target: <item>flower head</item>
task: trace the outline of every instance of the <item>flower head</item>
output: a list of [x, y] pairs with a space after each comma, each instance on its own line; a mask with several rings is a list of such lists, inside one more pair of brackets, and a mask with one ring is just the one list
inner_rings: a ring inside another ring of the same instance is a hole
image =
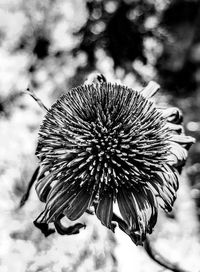
[[[104, 77], [97, 77], [95, 81], [70, 90], [59, 99], [47, 113], [39, 132], [39, 139], [36, 154], [40, 162], [40, 169], [37, 179], [36, 190], [41, 201], [46, 203], [45, 209], [37, 220], [44, 223], [57, 222], [63, 215], [73, 221], [81, 217], [86, 211], [92, 207], [102, 224], [114, 231], [114, 222], [117, 222], [119, 227], [130, 236], [136, 244], [141, 244], [144, 240], [147, 233], [151, 233], [157, 221], [157, 214], [159, 204], [165, 211], [171, 211], [178, 187], [179, 172], [187, 157], [187, 150], [193, 141], [192, 137], [184, 136], [181, 124], [181, 113], [177, 108], [165, 109], [158, 108], [150, 99], [158, 88], [157, 84], [151, 83], [140, 92], [134, 90], [123, 85], [107, 83]], [[113, 210], [113, 205], [118, 205], [120, 215], [116, 215]]]

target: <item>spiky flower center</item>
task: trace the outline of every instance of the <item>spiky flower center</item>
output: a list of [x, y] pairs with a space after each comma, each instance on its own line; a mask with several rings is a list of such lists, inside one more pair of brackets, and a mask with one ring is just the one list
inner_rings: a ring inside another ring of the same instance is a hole
[[165, 126], [165, 122], [158, 111], [151, 102], [144, 98], [140, 93], [126, 87], [119, 85], [114, 85], [107, 83], [102, 84], [83, 86], [70, 90], [67, 94], [63, 95], [52, 107], [47, 114], [41, 127], [37, 154], [44, 165], [53, 165], [50, 171], [54, 171], [55, 178], [61, 175], [60, 180], [75, 184], [80, 187], [86, 186], [88, 190], [94, 193], [102, 195], [104, 191], [110, 191], [116, 195], [120, 187], [123, 186], [137, 190], [137, 185], [147, 183], [157, 171], [161, 170], [163, 164], [167, 158], [168, 148], [167, 142], [168, 132]]

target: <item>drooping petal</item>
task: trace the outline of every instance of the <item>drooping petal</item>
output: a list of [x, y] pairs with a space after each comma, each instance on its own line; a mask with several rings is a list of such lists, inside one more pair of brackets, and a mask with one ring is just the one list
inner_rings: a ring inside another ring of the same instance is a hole
[[77, 194], [78, 186], [79, 185], [64, 184], [63, 186], [63, 183], [59, 189], [58, 193], [55, 187], [56, 193], [54, 193], [54, 188], [52, 188], [51, 193], [48, 197], [45, 209], [45, 218], [47, 222], [53, 222], [59, 215], [63, 213], [66, 208], [68, 207], [71, 200]]
[[164, 182], [163, 184], [167, 186], [168, 184], [176, 191], [178, 190], [179, 186], [179, 178], [180, 176], [177, 169], [172, 166], [168, 163], [163, 166], [163, 172], [161, 173], [158, 172], [157, 174], [161, 176], [159, 177], [162, 178]]
[[[184, 165], [187, 158], [188, 153], [186, 149], [181, 146], [180, 144], [170, 141], [170, 148], [171, 154], [173, 154], [176, 158], [175, 162], [174, 160], [174, 165], [176, 166], [180, 166]], [[170, 164], [170, 159], [169, 162]]]
[[164, 186], [165, 184], [169, 184], [175, 189], [173, 190], [177, 191], [179, 187], [179, 178], [180, 176], [176, 168], [172, 166], [168, 163], [166, 163], [163, 167], [163, 177], [165, 177], [164, 180]]
[[183, 126], [179, 124], [175, 124], [170, 122], [166, 122], [166, 128], [171, 132], [173, 132], [180, 135], [181, 134], [184, 132]]
[[178, 144], [179, 144], [188, 150], [191, 146], [191, 145], [195, 143], [195, 139], [193, 137], [184, 135], [185, 134], [180, 135], [176, 135], [172, 134], [169, 140]]
[[102, 224], [109, 228], [110, 228], [112, 218], [113, 214], [113, 198], [112, 194], [106, 193], [106, 191], [102, 197], [101, 196], [96, 210], [96, 214], [97, 216], [100, 220]]
[[130, 229], [137, 230], [138, 228], [138, 220], [137, 213], [134, 200], [132, 195], [130, 191], [124, 188], [120, 188], [120, 189], [117, 195], [117, 200], [120, 212], [122, 216], [130, 228]]
[[61, 220], [63, 216], [63, 215], [55, 222], [54, 223], [55, 227], [58, 233], [62, 235], [72, 235], [77, 234], [79, 233], [81, 228], [85, 228], [86, 226], [86, 225], [81, 223], [77, 223], [73, 225], [71, 225], [68, 227], [64, 226], [61, 221]]
[[146, 195], [142, 189], [140, 192], [141, 193], [133, 193], [133, 198], [135, 201], [135, 205], [138, 218], [139, 228], [139, 230], [142, 241], [145, 236], [146, 238], [146, 233], [148, 233], [152, 231], [152, 228], [149, 223], [152, 213], [151, 207]]
[[82, 187], [79, 192], [72, 197], [69, 202], [69, 204], [64, 211], [64, 213], [69, 219], [73, 221], [77, 219], [81, 216], [83, 215], [83, 214], [87, 209], [92, 200], [92, 196], [90, 192], [88, 191], [86, 187]]
[[51, 183], [54, 181], [55, 175], [53, 172], [50, 173], [45, 176], [41, 176], [41, 174], [38, 178], [38, 180], [36, 184], [36, 191], [40, 200], [43, 202], [46, 202], [47, 196], [50, 191], [51, 187]]
[[38, 222], [36, 219], [33, 223], [39, 230], [40, 228], [40, 231], [45, 235], [43, 236], [47, 237], [52, 234], [55, 233], [55, 230], [49, 227], [50, 226], [46, 223], [44, 223]]
[[151, 190], [148, 189], [150, 188], [144, 188], [145, 193], [147, 197], [150, 207], [151, 207], [151, 211], [149, 219], [148, 226], [150, 227], [148, 232], [151, 233], [153, 228], [155, 225], [157, 221], [158, 211], [158, 205], [157, 200], [155, 196]]
[[131, 229], [130, 227], [124, 220], [114, 213], [113, 214], [113, 221], [117, 222], [118, 225], [121, 230], [127, 234], [136, 245], [143, 245], [143, 241], [139, 233], [139, 231]]
[[[176, 192], [178, 188], [178, 171], [170, 166], [171, 165], [166, 165], [163, 172], [158, 172], [150, 183], [148, 183], [149, 188], [151, 189], [158, 198], [159, 205], [165, 210], [170, 211], [171, 211], [174, 202], [176, 198]], [[162, 185], [161, 187], [161, 183], [162, 181]]]
[[148, 189], [142, 190], [142, 188], [139, 192], [135, 192], [120, 190], [118, 197], [118, 203], [121, 214], [124, 219], [126, 224], [118, 220], [118, 223], [121, 229], [127, 233], [136, 244], [142, 244], [146, 236], [146, 233], [151, 233], [154, 226], [155, 226], [157, 219], [157, 208], [158, 208], [156, 199], [152, 191]]
[[168, 108], [160, 110], [162, 114], [163, 117], [167, 119], [167, 121], [175, 124], [181, 124], [183, 120], [183, 116], [181, 110], [179, 108], [173, 107], [172, 108]]

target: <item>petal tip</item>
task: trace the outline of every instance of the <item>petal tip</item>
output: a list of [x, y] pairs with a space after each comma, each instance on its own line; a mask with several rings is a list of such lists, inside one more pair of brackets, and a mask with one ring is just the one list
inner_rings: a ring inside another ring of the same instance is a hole
[[145, 98], [149, 98], [153, 96], [160, 88], [160, 85], [154, 81], [150, 81], [146, 87], [142, 90], [142, 94]]

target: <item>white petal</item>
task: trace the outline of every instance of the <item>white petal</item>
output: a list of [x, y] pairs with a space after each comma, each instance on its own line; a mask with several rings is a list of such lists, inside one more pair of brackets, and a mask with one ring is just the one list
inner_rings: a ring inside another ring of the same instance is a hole
[[189, 136], [187, 136], [183, 134], [184, 135], [173, 135], [170, 137], [170, 141], [171, 141], [184, 145], [188, 145], [188, 144], [190, 145], [194, 143], [195, 143], [195, 139], [193, 137]]
[[146, 87], [141, 91], [141, 93], [144, 97], [148, 99], [149, 98], [153, 96], [154, 96], [155, 93], [160, 89], [160, 85], [153, 81], [150, 81]]
[[176, 133], [180, 134], [184, 132], [183, 126], [179, 124], [175, 124], [170, 122], [166, 122], [166, 123], [165, 127], [169, 129], [171, 131], [178, 132]]
[[172, 154], [174, 154], [177, 158], [177, 163], [179, 164], [178, 162], [182, 163], [183, 162], [187, 159], [187, 157], [188, 153], [186, 149], [184, 148], [179, 144], [174, 142], [170, 142], [170, 145]]
[[160, 111], [161, 112], [163, 117], [167, 119], [167, 121], [172, 123], [179, 124], [181, 123], [183, 118], [182, 113], [180, 109], [175, 107], [170, 107], [172, 108], [167, 108], [163, 109], [157, 108], [159, 112]]

